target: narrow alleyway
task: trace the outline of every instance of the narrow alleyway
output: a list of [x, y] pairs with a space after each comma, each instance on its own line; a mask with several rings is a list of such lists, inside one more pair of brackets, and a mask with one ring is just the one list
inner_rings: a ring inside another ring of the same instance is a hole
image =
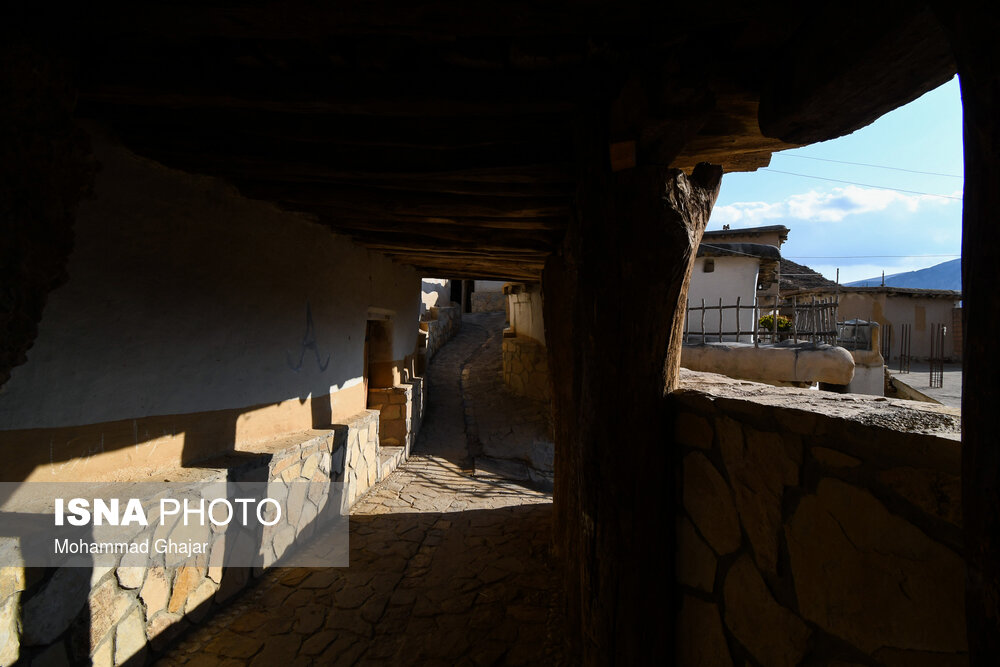
[[476, 430], [470, 397], [463, 394], [462, 371], [469, 386], [470, 362], [497, 329], [496, 315], [468, 315], [459, 334], [436, 355], [428, 370], [429, 403], [422, 431], [409, 461], [361, 500], [351, 511], [350, 567], [325, 569], [281, 568], [266, 573], [248, 590], [184, 637], [158, 662], [162, 665], [284, 665], [425, 664], [434, 665], [560, 664], [562, 635], [558, 615], [558, 576], [550, 550], [551, 495], [493, 476], [472, 477], [473, 454], [468, 447], [467, 429]]

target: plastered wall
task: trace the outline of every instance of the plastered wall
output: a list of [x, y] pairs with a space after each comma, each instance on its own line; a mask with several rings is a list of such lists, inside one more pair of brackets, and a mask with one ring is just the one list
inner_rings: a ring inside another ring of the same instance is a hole
[[[741, 298], [740, 305], [752, 308], [740, 311], [740, 330], [749, 332], [754, 330], [754, 317], [752, 307], [755, 302], [759, 260], [755, 258], [733, 257], [723, 257], [709, 258], [701, 257], [696, 259], [689, 286], [688, 301], [690, 306], [700, 306], [703, 298], [706, 306], [718, 305], [721, 297], [723, 305], [729, 306], [736, 305], [737, 297]], [[733, 332], [737, 331], [736, 309], [723, 311], [722, 330]], [[719, 311], [706, 311], [704, 322], [705, 330], [710, 333], [719, 331]], [[694, 311], [687, 325], [689, 332], [702, 332], [701, 311]], [[706, 273], [705, 268], [708, 261], [714, 262], [714, 270]], [[750, 334], [740, 337], [741, 342], [751, 342]], [[735, 341], [736, 335], [724, 336], [722, 340]]]
[[101, 165], [94, 197], [81, 206], [75, 228], [76, 243], [68, 264], [69, 281], [50, 295], [35, 344], [0, 392], [0, 451], [14, 463], [5, 473], [13, 480], [34, 476], [83, 479], [183, 462], [287, 432], [335, 423], [366, 409], [363, 382], [365, 321], [373, 310], [393, 321], [392, 357], [400, 362], [415, 352], [421, 281], [414, 271], [356, 245], [308, 219], [241, 197], [232, 187], [214, 179], [178, 172], [136, 156], [94, 132], [94, 152]]

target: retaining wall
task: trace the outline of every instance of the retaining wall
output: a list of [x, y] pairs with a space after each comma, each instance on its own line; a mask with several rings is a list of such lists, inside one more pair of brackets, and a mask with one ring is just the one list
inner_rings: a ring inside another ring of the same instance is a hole
[[503, 366], [503, 380], [513, 393], [535, 399], [547, 401], [551, 400], [551, 392], [547, 350], [543, 345], [529, 338], [517, 336], [503, 338], [502, 344]]
[[461, 326], [461, 310], [456, 306], [448, 306], [446, 307], [432, 307], [428, 309], [428, 314], [420, 323], [420, 328], [425, 334], [426, 339], [423, 344], [425, 360], [424, 365], [431, 360], [438, 350], [456, 334]]
[[683, 371], [683, 388], [668, 399], [675, 411], [682, 486], [677, 528], [676, 578], [679, 584], [677, 642], [679, 665], [799, 665], [964, 665], [968, 663], [964, 607], [964, 565], [961, 553], [960, 466], [959, 419], [954, 409], [913, 402], [782, 388]]
[[[229, 599], [274, 562], [291, 544], [311, 538], [315, 529], [315, 517], [328, 498], [314, 496], [316, 490], [329, 486], [298, 484], [297, 490], [309, 489], [309, 495], [289, 502], [282, 522], [264, 533], [262, 568], [209, 566], [218, 562], [213, 550], [226, 548], [220, 534], [207, 535], [212, 544], [209, 554], [187, 557], [164, 555], [155, 567], [129, 567], [127, 560], [120, 560], [117, 567], [69, 568], [0, 568], [0, 665], [11, 665], [20, 658], [24, 664], [87, 664], [102, 665], [142, 664], [184, 630], [201, 620], [211, 609]], [[379, 444], [379, 412], [368, 410], [331, 429], [306, 431], [276, 439], [249, 452], [240, 452], [227, 459], [205, 462], [199, 469], [184, 468], [185, 484], [253, 478], [288, 487], [286, 497], [292, 494], [293, 482], [344, 482], [343, 510], [363, 495], [372, 485], [385, 478], [398, 462], [398, 456], [390, 466]], [[413, 394], [412, 386], [406, 388], [407, 397]], [[268, 494], [275, 498], [281, 489]]]

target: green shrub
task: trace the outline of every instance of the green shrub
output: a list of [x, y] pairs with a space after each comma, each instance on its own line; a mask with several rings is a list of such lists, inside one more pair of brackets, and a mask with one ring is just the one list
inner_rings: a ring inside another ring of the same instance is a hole
[[[792, 322], [790, 318], [779, 315], [777, 317], [777, 330], [780, 332], [788, 332], [792, 331]], [[774, 331], [774, 315], [769, 314], [760, 318], [759, 323], [759, 328], [769, 331]]]

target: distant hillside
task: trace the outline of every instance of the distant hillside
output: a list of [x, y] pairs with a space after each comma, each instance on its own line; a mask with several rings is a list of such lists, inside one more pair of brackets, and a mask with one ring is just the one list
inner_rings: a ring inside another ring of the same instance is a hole
[[[893, 287], [952, 290], [961, 291], [961, 259], [956, 259], [923, 269], [885, 276], [885, 285]], [[880, 286], [883, 279], [879, 276], [844, 284], [851, 287]]]

